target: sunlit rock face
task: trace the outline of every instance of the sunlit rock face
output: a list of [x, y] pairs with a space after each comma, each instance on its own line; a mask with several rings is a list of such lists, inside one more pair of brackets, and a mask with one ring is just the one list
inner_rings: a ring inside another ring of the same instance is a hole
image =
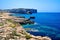
[[[0, 26], [0, 40], [51, 40], [51, 38], [47, 37], [37, 36], [31, 35], [31, 34], [26, 32], [24, 28], [18, 23], [17, 23], [13, 20], [10, 18], [6, 18], [6, 14], [4, 20], [1, 19]], [[12, 15], [11, 17], [13, 17]], [[4, 12], [4, 14], [5, 14], [5, 13]], [[2, 23], [2, 24], [1, 25], [1, 23]]]

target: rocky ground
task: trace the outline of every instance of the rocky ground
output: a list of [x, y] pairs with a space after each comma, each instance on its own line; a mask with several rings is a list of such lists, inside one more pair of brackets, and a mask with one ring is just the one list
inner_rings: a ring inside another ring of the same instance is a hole
[[[42, 37], [42, 36], [34, 36], [34, 35], [32, 35], [26, 32], [24, 28], [22, 28], [22, 26], [20, 24], [14, 21], [15, 21], [8, 18], [7, 20], [6, 17], [5, 18], [2, 18], [0, 17], [0, 40], [51, 40], [51, 38], [48, 37]], [[0, 15], [1, 16], [1, 15]]]

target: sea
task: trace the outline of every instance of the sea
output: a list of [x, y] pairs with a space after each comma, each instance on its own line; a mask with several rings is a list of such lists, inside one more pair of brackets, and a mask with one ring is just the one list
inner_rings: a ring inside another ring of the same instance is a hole
[[22, 28], [27, 29], [26, 31], [31, 34], [37, 36], [47, 36], [51, 38], [53, 40], [60, 40], [60, 13], [58, 12], [40, 12], [36, 13], [28, 14], [14, 13], [11, 13], [12, 15], [18, 17], [23, 16], [28, 19], [31, 17], [29, 16], [34, 16], [36, 18], [34, 19], [29, 19], [32, 20], [36, 23], [32, 24], [28, 24], [22, 26], [24, 27]]

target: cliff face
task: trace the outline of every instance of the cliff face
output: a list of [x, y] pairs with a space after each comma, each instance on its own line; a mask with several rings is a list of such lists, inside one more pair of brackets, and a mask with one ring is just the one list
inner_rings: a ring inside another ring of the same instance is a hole
[[[1, 16], [0, 19], [0, 40], [52, 40], [48, 37], [36, 36], [30, 34], [25, 31], [25, 29], [23, 29], [21, 25], [18, 23], [17, 23], [13, 20], [10, 19], [12, 18], [6, 18], [9, 17], [11, 16], [5, 16], [8, 15], [4, 13], [3, 15], [0, 15]], [[3, 17], [4, 15], [5, 17], [5, 18]], [[13, 17], [13, 16], [12, 15], [12, 17]]]

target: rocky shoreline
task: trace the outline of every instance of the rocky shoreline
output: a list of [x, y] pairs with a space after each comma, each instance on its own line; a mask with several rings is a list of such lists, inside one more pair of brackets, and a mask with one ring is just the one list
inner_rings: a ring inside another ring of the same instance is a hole
[[[0, 40], [50, 40], [52, 39], [46, 36], [44, 37], [40, 36], [36, 36], [32, 35], [31, 34], [26, 32], [24, 28], [18, 23], [11, 19], [13, 16], [9, 16], [8, 13], [4, 13], [2, 14], [1, 12], [0, 19]], [[4, 19], [4, 17], [5, 17], [5, 18]]]

